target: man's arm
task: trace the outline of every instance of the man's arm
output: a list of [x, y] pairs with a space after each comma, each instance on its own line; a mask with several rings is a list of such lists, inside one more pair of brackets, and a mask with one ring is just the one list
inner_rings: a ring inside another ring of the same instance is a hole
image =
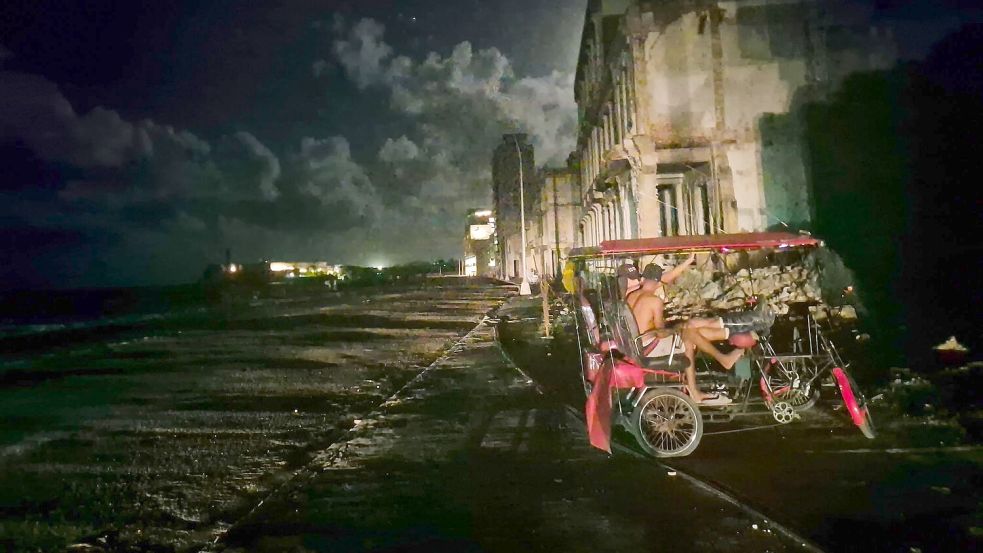
[[651, 315], [651, 329], [661, 329], [665, 328], [664, 311], [664, 303], [662, 299], [657, 297], [650, 297], [648, 302]]
[[662, 275], [660, 281], [666, 284], [672, 283], [676, 279], [693, 264], [695, 263], [695, 254], [690, 254], [684, 262], [676, 266], [671, 270]]

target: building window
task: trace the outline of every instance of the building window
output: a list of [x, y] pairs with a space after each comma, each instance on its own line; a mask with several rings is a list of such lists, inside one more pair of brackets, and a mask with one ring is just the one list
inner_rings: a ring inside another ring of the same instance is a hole
[[660, 207], [661, 220], [660, 220], [662, 236], [675, 236], [679, 234], [679, 221], [675, 187], [671, 184], [658, 185], [658, 196]]

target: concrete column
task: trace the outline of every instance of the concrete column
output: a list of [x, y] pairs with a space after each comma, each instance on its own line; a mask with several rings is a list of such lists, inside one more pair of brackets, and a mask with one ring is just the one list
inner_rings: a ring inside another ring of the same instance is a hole
[[630, 172], [628, 176], [623, 178], [621, 188], [622, 192], [622, 218], [624, 226], [625, 238], [638, 238], [637, 197], [636, 191], [637, 189], [634, 179], [634, 173]]
[[615, 122], [614, 126], [615, 132], [615, 141], [616, 145], [620, 145], [623, 139], [623, 134], [624, 127], [623, 120], [622, 85], [622, 80], [619, 69], [619, 75], [615, 81], [615, 86], [613, 87], [614, 101], [614, 116]]
[[620, 194], [615, 195], [615, 201], [612, 205], [612, 209], [614, 221], [614, 238], [619, 240], [625, 238], [624, 231], [624, 225], [622, 216], [623, 212], [622, 198]]
[[718, 206], [713, 206], [715, 211], [719, 208], [718, 226], [726, 233], [733, 233], [739, 231], [738, 208], [734, 187], [733, 176], [726, 151], [719, 146], [712, 149], [712, 174], [716, 189], [716, 195], [718, 199]]
[[637, 213], [639, 237], [657, 237], [661, 235], [661, 210], [658, 198], [658, 178], [656, 172], [638, 172], [636, 175], [639, 193]]
[[600, 204], [598, 209], [599, 213], [599, 243], [604, 241], [608, 239], [608, 213], [605, 205]]
[[594, 245], [599, 245], [602, 240], [602, 228], [601, 226], [603, 221], [599, 204], [595, 203], [592, 206], [593, 215], [592, 219], [593, 221]]

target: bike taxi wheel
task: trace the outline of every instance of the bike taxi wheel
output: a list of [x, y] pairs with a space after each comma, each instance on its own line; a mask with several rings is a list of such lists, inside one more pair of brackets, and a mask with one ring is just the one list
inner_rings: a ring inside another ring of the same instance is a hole
[[820, 387], [818, 382], [807, 389], [803, 388], [802, 382], [813, 381], [816, 373], [815, 361], [807, 358], [789, 360], [784, 362], [784, 366], [768, 366], [769, 358], [764, 357], [758, 359], [759, 369], [767, 383], [762, 382], [762, 392], [766, 397], [770, 395], [771, 403], [786, 402], [797, 412], [805, 411], [813, 408], [820, 398]]
[[770, 384], [773, 391], [773, 400], [776, 402], [788, 402], [795, 411], [805, 411], [811, 409], [818, 402], [820, 395], [820, 389], [818, 385], [812, 386], [808, 391], [801, 388], [799, 382], [802, 380], [792, 376], [784, 375], [771, 377]]
[[644, 395], [631, 415], [632, 429], [640, 446], [648, 453], [657, 457], [675, 457], [688, 455], [696, 449], [702, 437], [703, 431], [703, 420], [698, 406], [687, 395], [672, 389], [655, 389], [649, 391]]
[[875, 439], [876, 431], [865, 398], [851, 375], [841, 368], [837, 367], [832, 370], [832, 374], [844, 401], [844, 406], [850, 415], [853, 422], [868, 439]]

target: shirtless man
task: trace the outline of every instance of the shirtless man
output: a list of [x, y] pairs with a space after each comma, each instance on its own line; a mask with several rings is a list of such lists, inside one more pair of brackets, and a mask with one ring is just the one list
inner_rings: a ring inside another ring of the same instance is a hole
[[[714, 404], [721, 405], [730, 403], [730, 399], [719, 394], [704, 394], [697, 386], [695, 374], [695, 353], [697, 349], [710, 355], [727, 370], [731, 369], [745, 351], [739, 348], [727, 354], [723, 354], [711, 342], [729, 339], [729, 331], [719, 317], [706, 319], [691, 319], [683, 323], [681, 335], [685, 354], [689, 362], [686, 371], [687, 386], [693, 400], [698, 403]], [[626, 301], [634, 314], [640, 333], [666, 328], [664, 315], [665, 301], [665, 293], [664, 286], [674, 281], [695, 262], [695, 255], [691, 255], [683, 263], [664, 273], [661, 267], [653, 263], [648, 265], [643, 272], [640, 286], [627, 294]], [[666, 332], [666, 336], [653, 338], [643, 342], [643, 347], [650, 347], [654, 339], [659, 341], [647, 355], [651, 356], [663, 356], [671, 353], [672, 339], [663, 339], [672, 333]]]

